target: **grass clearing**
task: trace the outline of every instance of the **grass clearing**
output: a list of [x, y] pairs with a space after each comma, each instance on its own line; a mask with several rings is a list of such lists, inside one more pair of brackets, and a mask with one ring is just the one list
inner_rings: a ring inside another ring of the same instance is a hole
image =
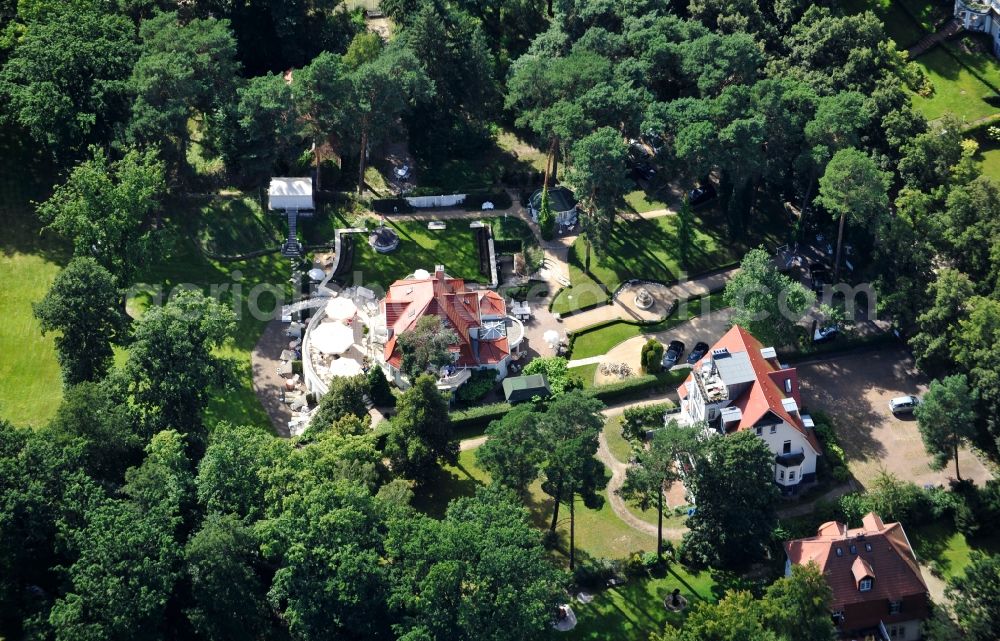
[[61, 375], [55, 351], [53, 334], [42, 336], [38, 321], [34, 317], [31, 305], [43, 297], [60, 269], [70, 258], [71, 250], [49, 233], [42, 232], [31, 201], [43, 201], [56, 175], [47, 160], [30, 144], [19, 138], [10, 126], [0, 132], [0, 223], [4, 227], [0, 239], [0, 311], [3, 315], [0, 334], [0, 418], [19, 426], [43, 427], [54, 414], [62, 397]]
[[[634, 551], [655, 551], [655, 538], [632, 529], [615, 515], [602, 490], [601, 504], [588, 507], [578, 496], [575, 503], [576, 545], [578, 558], [622, 558]], [[477, 487], [489, 483], [489, 474], [477, 465], [474, 449], [460, 452], [458, 465], [444, 467], [437, 477], [418, 493], [413, 503], [420, 510], [437, 518], [443, 515], [449, 501], [457, 497], [474, 495]], [[553, 500], [541, 490], [541, 481], [536, 481], [529, 488], [525, 503], [531, 514], [532, 521], [538, 528], [548, 528], [552, 516]], [[568, 560], [569, 522], [569, 510], [567, 504], [560, 507], [557, 525], [558, 543], [554, 553]]]
[[400, 246], [391, 254], [379, 254], [368, 245], [367, 237], [361, 234], [354, 235], [354, 252], [352, 269], [344, 274], [351, 285], [360, 284], [383, 292], [394, 281], [403, 278], [421, 268], [432, 272], [436, 265], [443, 264], [449, 276], [480, 282], [489, 279], [479, 272], [479, 256], [473, 232], [469, 227], [469, 221], [453, 220], [447, 222], [447, 230], [428, 231], [426, 222], [388, 220], [387, 225], [394, 229], [400, 238]]
[[624, 200], [628, 207], [636, 213], [644, 213], [655, 210], [667, 209], [670, 206], [665, 202], [657, 198], [656, 194], [651, 194], [642, 189], [637, 189], [624, 195]]
[[978, 550], [988, 553], [1000, 553], [1000, 533], [989, 531], [983, 535], [978, 536], [970, 541], [961, 533], [955, 530], [954, 526], [949, 520], [915, 528], [908, 532], [909, 538], [920, 561], [934, 568], [940, 569], [942, 577], [946, 580], [964, 574], [965, 568], [970, 564], [972, 550]]
[[[966, 121], [973, 121], [1000, 112], [1000, 97], [994, 87], [1000, 86], [1000, 66], [986, 54], [971, 54], [958, 51], [950, 47], [939, 46], [919, 57], [915, 62], [922, 67], [934, 89], [933, 93], [926, 97], [914, 95], [913, 100], [914, 108], [930, 121], [951, 113]], [[972, 70], [962, 65], [960, 60], [970, 66]]]
[[623, 419], [623, 415], [616, 415], [608, 419], [603, 430], [610, 451], [614, 458], [623, 463], [628, 463], [632, 456], [633, 448], [632, 443], [622, 435], [621, 428]]
[[631, 581], [621, 586], [598, 593], [590, 604], [584, 604], [574, 601], [572, 605], [578, 621], [577, 627], [566, 633], [552, 633], [551, 638], [587, 641], [603, 641], [609, 639], [626, 639], [636, 641], [645, 641], [654, 633], [662, 633], [666, 625], [680, 626], [686, 615], [682, 613], [671, 613], [664, 608], [664, 600], [678, 587], [683, 595], [691, 603], [716, 600], [713, 590], [715, 583], [709, 571], [692, 572], [678, 564], [672, 564], [664, 577]]
[[671, 317], [659, 323], [648, 325], [640, 325], [623, 321], [619, 321], [590, 330], [583, 330], [575, 335], [572, 347], [572, 358], [579, 359], [606, 354], [611, 349], [622, 342], [636, 336], [666, 331], [697, 316], [726, 308], [722, 290], [707, 296], [689, 300], [687, 305], [681, 305]]
[[218, 255], [231, 256], [280, 245], [284, 233], [283, 216], [272, 213], [265, 212], [259, 201], [252, 196], [218, 197], [198, 208], [201, 223], [198, 234], [199, 240], [207, 251]]
[[568, 373], [582, 383], [584, 389], [588, 389], [594, 387], [594, 383], [599, 363], [590, 363], [592, 364], [569, 368]]

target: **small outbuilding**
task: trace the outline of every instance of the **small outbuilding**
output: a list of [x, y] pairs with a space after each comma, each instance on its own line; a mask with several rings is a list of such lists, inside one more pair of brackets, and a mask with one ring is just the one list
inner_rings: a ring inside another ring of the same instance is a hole
[[530, 400], [536, 396], [544, 397], [549, 396], [551, 392], [544, 374], [535, 374], [525, 376], [511, 377], [505, 378], [502, 384], [506, 400], [511, 403], [515, 403]]
[[311, 177], [272, 177], [269, 185], [268, 196], [268, 208], [273, 211], [286, 211], [290, 210], [311, 211], [315, 209], [313, 194], [313, 186]]
[[[562, 186], [548, 189], [550, 208], [557, 224], [562, 225], [573, 225], [577, 219], [577, 201], [572, 191]], [[532, 217], [537, 223], [541, 207], [542, 190], [536, 190], [529, 200], [529, 209]]]

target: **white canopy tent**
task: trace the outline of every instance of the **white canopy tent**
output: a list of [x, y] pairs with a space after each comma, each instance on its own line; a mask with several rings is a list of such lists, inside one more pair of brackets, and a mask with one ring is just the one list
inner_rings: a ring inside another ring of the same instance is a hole
[[357, 313], [357, 307], [353, 301], [343, 296], [340, 296], [331, 300], [326, 304], [325, 311], [327, 317], [336, 320], [344, 320], [353, 318]]
[[321, 352], [328, 354], [341, 354], [347, 351], [354, 343], [354, 329], [350, 326], [335, 322], [323, 322], [313, 329], [310, 334], [310, 344]]

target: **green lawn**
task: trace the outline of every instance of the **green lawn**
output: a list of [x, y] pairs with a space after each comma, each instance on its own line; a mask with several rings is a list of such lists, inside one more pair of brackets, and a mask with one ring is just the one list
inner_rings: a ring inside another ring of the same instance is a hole
[[664, 577], [630, 581], [624, 585], [598, 593], [590, 604], [584, 604], [574, 601], [572, 607], [577, 617], [578, 623], [575, 629], [566, 633], [553, 632], [550, 637], [557, 639], [600, 641], [611, 640], [647, 641], [651, 633], [661, 633], [667, 623], [678, 627], [683, 621], [685, 614], [668, 612], [663, 605], [666, 598], [678, 587], [682, 595], [692, 604], [698, 601], [714, 601], [713, 587], [715, 583], [707, 570], [695, 574], [678, 564], [673, 564]]
[[570, 375], [580, 380], [585, 390], [586, 389], [593, 387], [596, 374], [599, 364], [597, 363], [592, 363], [592, 364], [575, 367], [568, 369]]
[[283, 216], [265, 211], [258, 200], [251, 196], [231, 196], [214, 199], [199, 208], [201, 223], [199, 231], [199, 240], [204, 248], [214, 254], [227, 256], [243, 254], [256, 250], [279, 246], [287, 231]]
[[939, 568], [944, 579], [948, 579], [963, 574], [970, 561], [970, 555], [973, 550], [980, 550], [989, 553], [1000, 553], [1000, 533], [990, 529], [991, 524], [984, 524], [985, 533], [970, 541], [960, 532], [955, 531], [953, 524], [949, 522], [940, 522], [908, 530], [908, 536], [919, 560], [933, 568]]
[[0, 134], [0, 223], [4, 231], [0, 235], [0, 312], [3, 318], [0, 329], [0, 419], [24, 426], [42, 426], [52, 417], [62, 396], [60, 372], [54, 348], [54, 335], [42, 336], [39, 325], [32, 313], [31, 304], [42, 298], [61, 267], [69, 258], [69, 250], [49, 234], [42, 234], [31, 201], [43, 200], [54, 174], [45, 159], [35, 156], [31, 146], [15, 139], [10, 128], [4, 128]]
[[979, 154], [978, 157], [982, 163], [982, 170], [985, 175], [1000, 183], [1000, 141], [996, 141], [989, 138], [984, 130], [977, 138], [980, 144]]
[[[578, 496], [576, 503], [576, 545], [579, 558], [623, 558], [633, 551], [655, 551], [655, 538], [632, 529], [617, 517], [606, 500], [598, 507], [587, 507]], [[458, 465], [445, 467], [435, 479], [419, 492], [414, 501], [417, 508], [432, 516], [439, 516], [443, 514], [448, 502], [456, 497], [473, 495], [478, 485], [488, 483], [489, 475], [476, 464], [475, 450], [468, 450], [460, 453]], [[526, 504], [531, 513], [532, 520], [538, 528], [547, 528], [550, 522], [553, 504], [551, 498], [541, 491], [541, 483], [537, 481], [530, 486]], [[564, 561], [568, 554], [569, 518], [568, 506], [563, 505], [560, 510], [557, 531], [559, 538], [557, 552]]]
[[619, 221], [612, 235], [606, 258], [599, 260], [591, 255], [589, 275], [579, 268], [587, 264], [585, 240], [581, 238], [574, 243], [569, 262], [578, 268], [570, 271], [570, 278], [573, 286], [562, 291], [554, 304], [553, 310], [561, 313], [601, 300], [604, 295], [612, 293], [623, 282], [634, 277], [665, 282], [677, 281], [691, 274], [704, 273], [731, 263], [739, 258], [742, 252], [732, 251], [725, 243], [723, 226], [701, 218], [695, 218], [692, 241], [681, 246], [678, 241], [676, 216], [666, 216], [648, 220]]
[[652, 194], [642, 189], [637, 189], [624, 195], [624, 200], [630, 209], [637, 213], [641, 213], [668, 208], [668, 204], [656, 197], [656, 194]]
[[611, 454], [620, 462], [626, 463], [631, 459], [633, 450], [632, 443], [621, 434], [622, 415], [617, 415], [608, 419], [603, 430]]
[[699, 315], [724, 308], [723, 292], [719, 291], [704, 297], [690, 300], [686, 306], [682, 306], [674, 315], [662, 322], [652, 325], [642, 326], [624, 321], [615, 322], [590, 331], [584, 330], [576, 335], [573, 341], [572, 358], [579, 359], [606, 354], [611, 348], [628, 339], [646, 333], [654, 333], [668, 330]]
[[[937, 119], [949, 112], [966, 121], [971, 121], [991, 115], [1000, 111], [1000, 97], [994, 87], [1000, 87], [1000, 65], [989, 54], [968, 54], [951, 47], [938, 46], [915, 60], [924, 70], [934, 89], [933, 93], [926, 97], [914, 95], [913, 100], [914, 107], [929, 120]], [[971, 67], [973, 71], [960, 64], [959, 58]]]
[[488, 281], [490, 277], [480, 274], [478, 252], [473, 233], [467, 220], [447, 220], [447, 229], [436, 231], [427, 230], [427, 222], [391, 221], [386, 223], [397, 232], [400, 238], [400, 246], [391, 254], [379, 254], [368, 245], [367, 237], [362, 234], [354, 235], [354, 255], [352, 269], [344, 274], [350, 285], [361, 284], [384, 291], [392, 282], [412, 274], [417, 268], [432, 271], [436, 265], [443, 264], [449, 275], [478, 282]]

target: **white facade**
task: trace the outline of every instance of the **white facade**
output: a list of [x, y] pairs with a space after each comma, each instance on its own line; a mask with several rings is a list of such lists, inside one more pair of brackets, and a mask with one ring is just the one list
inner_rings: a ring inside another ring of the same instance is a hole
[[815, 480], [819, 452], [811, 418], [801, 413], [798, 403], [798, 382], [795, 370], [780, 365], [769, 348], [760, 348], [754, 339], [738, 327], [734, 327], [692, 370], [691, 375], [679, 389], [680, 413], [666, 418], [674, 418], [681, 424], [706, 423], [712, 431], [723, 434], [750, 429], [765, 442], [774, 456], [774, 481], [784, 493], [794, 493], [803, 484]]
[[987, 33], [992, 37], [994, 55], [1000, 57], [1000, 0], [984, 0], [980, 2], [956, 0], [954, 7], [954, 16], [961, 21], [964, 28], [969, 31]]

